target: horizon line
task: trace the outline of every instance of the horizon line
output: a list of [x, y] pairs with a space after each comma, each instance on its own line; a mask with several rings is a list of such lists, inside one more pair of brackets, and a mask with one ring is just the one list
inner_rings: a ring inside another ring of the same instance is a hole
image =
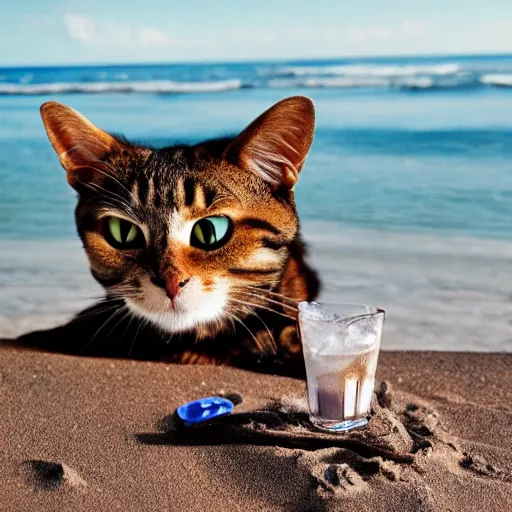
[[512, 51], [504, 51], [502, 52], [492, 52], [450, 53], [428, 53], [380, 55], [356, 55], [321, 57], [297, 57], [230, 59], [195, 60], [195, 59], [167, 61], [131, 62], [100, 62], [68, 63], [53, 64], [49, 63], [37, 64], [15, 64], [5, 65], [0, 63], [0, 69], [6, 70], [11, 69], [20, 69], [29, 68], [33, 69], [87, 67], [132, 67], [155, 66], [192, 65], [209, 65], [257, 63], [282, 63], [312, 61], [369, 60], [410, 59], [452, 58], [499, 57], [512, 57]]

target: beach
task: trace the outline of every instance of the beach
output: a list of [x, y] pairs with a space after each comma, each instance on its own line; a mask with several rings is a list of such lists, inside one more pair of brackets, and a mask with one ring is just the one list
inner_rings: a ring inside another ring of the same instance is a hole
[[[377, 376], [379, 393], [374, 400], [374, 415], [367, 428], [340, 436], [318, 433], [305, 424], [305, 387], [302, 381], [220, 367], [177, 366], [136, 361], [83, 358], [2, 348], [0, 354], [2, 417], [0, 424], [1, 507], [5, 512], [27, 510], [193, 510], [330, 511], [500, 511], [512, 508], [512, 420], [510, 379], [512, 356], [500, 354], [381, 352]], [[219, 419], [217, 425], [189, 428], [179, 426], [173, 416], [176, 407], [189, 400], [220, 394], [237, 397], [240, 421], [231, 421], [234, 416]]]
[[[8, 512], [31, 510], [131, 510], [380, 511], [500, 511], [512, 509], [512, 211], [512, 56], [452, 57], [128, 66], [90, 66], [2, 69], [0, 75], [0, 272], [0, 394], [3, 414], [0, 423], [0, 510]], [[310, 95], [317, 109], [317, 128], [312, 150], [302, 171], [295, 195], [311, 263], [323, 281], [320, 300], [372, 304], [387, 311], [370, 425], [341, 436], [314, 431], [308, 419], [304, 381], [224, 367], [175, 365], [142, 361], [68, 356], [20, 349], [12, 339], [29, 331], [56, 327], [104, 296], [102, 288], [93, 280], [73, 222], [75, 196], [44, 133], [39, 114], [39, 104], [51, 99], [73, 106], [104, 129], [156, 147], [236, 133], [276, 100], [296, 94]], [[183, 427], [174, 414], [179, 404], [210, 395], [229, 396], [237, 404], [233, 415], [196, 427]]]

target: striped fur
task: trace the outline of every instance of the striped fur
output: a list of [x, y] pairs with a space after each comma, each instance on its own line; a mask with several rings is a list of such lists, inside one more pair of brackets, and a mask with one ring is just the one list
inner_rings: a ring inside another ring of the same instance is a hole
[[[92, 274], [106, 289], [105, 312], [99, 312], [101, 304], [78, 316], [63, 329], [68, 333], [80, 325], [80, 339], [76, 346], [59, 347], [63, 351], [96, 355], [111, 354], [156, 359], [164, 358], [173, 362], [227, 364], [253, 368], [272, 362], [271, 367], [283, 373], [303, 372], [300, 349], [294, 327], [297, 301], [314, 299], [318, 291], [318, 279], [306, 262], [292, 190], [312, 140], [313, 110], [309, 100], [299, 97], [285, 100], [265, 113], [237, 137], [217, 139], [194, 145], [183, 145], [158, 149], [136, 146], [102, 132], [73, 111], [58, 104], [43, 105], [43, 119], [51, 141], [58, 153], [67, 154], [64, 164], [70, 184], [80, 193], [76, 213], [77, 228], [88, 257]], [[191, 230], [196, 221], [211, 215], [223, 215], [232, 220], [232, 234], [227, 244], [213, 251], [205, 251], [190, 244]], [[114, 215], [136, 224], [144, 235], [146, 247], [133, 250], [118, 250], [108, 244], [101, 231], [101, 218]], [[175, 275], [183, 285], [171, 307], [164, 289], [164, 282]], [[98, 336], [99, 322], [110, 324]], [[74, 123], [75, 132], [61, 128]], [[148, 357], [148, 345], [155, 348]]]

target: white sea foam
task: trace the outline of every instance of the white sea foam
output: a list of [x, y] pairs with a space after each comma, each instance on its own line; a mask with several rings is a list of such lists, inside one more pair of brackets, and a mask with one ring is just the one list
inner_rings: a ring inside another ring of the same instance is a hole
[[364, 87], [416, 89], [448, 88], [468, 84], [468, 73], [464, 72], [458, 63], [447, 63], [436, 65], [358, 65], [320, 66], [302, 66], [281, 68], [272, 74], [275, 78], [268, 80], [268, 86], [277, 88], [290, 87], [323, 88], [360, 88]]
[[512, 74], [487, 74], [480, 77], [480, 81], [482, 84], [503, 87], [512, 87]]
[[332, 77], [330, 78], [312, 78], [301, 81], [299, 84], [304, 87], [315, 88], [348, 88], [371, 87], [390, 87], [390, 81], [386, 79], [367, 77]]
[[128, 74], [120, 73], [115, 76], [120, 80], [110, 81], [103, 71], [96, 76], [102, 80], [95, 82], [56, 82], [34, 83], [23, 77], [19, 83], [0, 82], [0, 95], [36, 95], [69, 94], [132, 93], [144, 93], [165, 94], [223, 92], [243, 88], [276, 88], [280, 89], [297, 88], [369, 88], [414, 89], [424, 90], [485, 85], [504, 86], [512, 86], [512, 75], [488, 74], [480, 78], [470, 71], [464, 71], [457, 63], [436, 65], [358, 65], [320, 66], [302, 66], [283, 68], [274, 71], [258, 72], [266, 78], [243, 81], [237, 78], [218, 80], [187, 82], [172, 80], [128, 80]]
[[380, 77], [378, 76], [357, 76], [345, 76], [303, 77], [271, 79], [267, 82], [267, 86], [271, 88], [343, 88], [347, 89], [368, 88], [385, 88], [412, 89], [425, 90], [439, 88], [454, 88], [467, 85], [473, 83], [465, 76], [455, 76], [447, 78], [427, 76]]
[[242, 81], [237, 79], [230, 80], [197, 82], [182, 82], [166, 80], [146, 81], [97, 82], [84, 83], [76, 82], [68, 82], [33, 84], [22, 84], [0, 83], [0, 95], [34, 95], [76, 93], [92, 94], [97, 93], [186, 93], [217, 92], [238, 89], [242, 86]]
[[462, 71], [461, 65], [455, 63], [447, 63], [436, 65], [348, 65], [326, 66], [307, 66], [285, 67], [278, 70], [274, 73], [274, 76], [294, 77], [315, 76], [378, 77], [388, 77], [386, 78], [424, 75], [443, 76], [454, 75]]

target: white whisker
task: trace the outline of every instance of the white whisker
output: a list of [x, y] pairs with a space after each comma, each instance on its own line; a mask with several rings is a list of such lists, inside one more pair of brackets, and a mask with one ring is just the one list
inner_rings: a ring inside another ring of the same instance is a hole
[[231, 301], [239, 303], [243, 305], [267, 310], [271, 312], [290, 319], [296, 321], [296, 318], [281, 312], [265, 306], [258, 304], [251, 303], [232, 298], [231, 297]]
[[259, 320], [264, 326], [268, 333], [273, 346], [274, 352], [275, 353], [277, 353], [277, 346], [274, 338], [273, 335], [267, 325], [256, 312], [252, 311], [252, 312]]
[[298, 301], [282, 294], [253, 285], [245, 285], [244, 288], [248, 288], [254, 291], [260, 292], [273, 296], [287, 300], [297, 305]]
[[111, 321], [118, 315], [126, 310], [126, 306], [122, 306], [124, 307], [119, 308], [116, 312], [105, 321], [95, 333], [91, 339], [86, 345], [80, 352], [80, 354], [84, 353], [94, 341], [98, 335], [110, 321]]
[[297, 311], [297, 307], [292, 306], [275, 300], [267, 297], [265, 297], [259, 294], [254, 294], [249, 292], [243, 291], [240, 292], [244, 294], [253, 297], [259, 298], [268, 302], [287, 308], [294, 310], [292, 311]]
[[233, 314], [233, 318], [237, 321], [248, 331], [255, 343], [258, 349], [262, 354], [263, 352], [263, 348], [259, 342], [256, 337], [240, 318]]

